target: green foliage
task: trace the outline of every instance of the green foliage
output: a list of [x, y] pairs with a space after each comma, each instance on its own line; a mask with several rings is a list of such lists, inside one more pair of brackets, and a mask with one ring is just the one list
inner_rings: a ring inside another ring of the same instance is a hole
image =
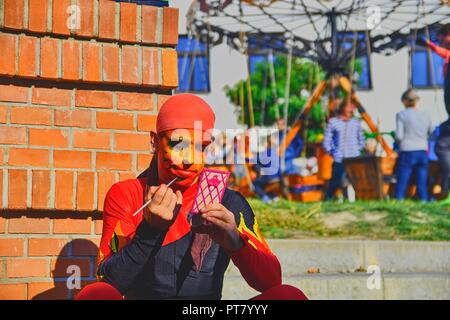
[[[265, 204], [255, 199], [249, 199], [263, 233], [267, 238], [334, 238], [384, 240], [395, 240], [399, 239], [408, 240], [450, 241], [450, 209], [447, 202], [424, 203], [409, 201], [371, 201], [348, 203], [325, 202], [321, 203], [305, 203], [282, 201], [270, 204]], [[327, 222], [334, 220], [341, 220], [343, 215], [349, 220], [332, 228]]]
[[[276, 121], [277, 115], [283, 116], [284, 102], [285, 93], [287, 78], [287, 57], [281, 55], [276, 57], [274, 64], [275, 77], [276, 81], [275, 87], [276, 97], [274, 94], [270, 77], [270, 67], [268, 62], [258, 63], [250, 78], [254, 113], [256, 124], [263, 125], [271, 125]], [[291, 76], [289, 105], [288, 110], [288, 122], [292, 123], [297, 115], [303, 108], [310, 94], [320, 80], [324, 79], [325, 75], [323, 71], [316, 65], [303, 59], [297, 58], [293, 58]], [[248, 124], [249, 118], [248, 111], [247, 78], [233, 85], [225, 87], [225, 91], [229, 99], [236, 107], [240, 107], [240, 98], [243, 94], [244, 102], [244, 118], [240, 121]], [[325, 118], [325, 114], [320, 102], [313, 109], [311, 115], [309, 125], [311, 129], [322, 131], [322, 124]], [[263, 101], [265, 100], [266, 106], [263, 123], [260, 123]]]
[[[283, 117], [284, 101], [287, 78], [287, 57], [282, 55], [277, 55], [274, 64], [274, 69], [276, 82], [274, 91], [270, 75], [270, 67], [269, 62], [262, 62], [257, 64], [250, 78], [255, 124], [265, 126], [270, 126], [276, 121], [277, 117]], [[316, 64], [301, 58], [293, 58], [292, 63], [290, 90], [290, 95], [288, 109], [288, 123], [292, 124], [296, 117], [303, 108], [312, 92], [317, 85], [319, 81], [325, 79], [325, 72]], [[312, 109], [308, 120], [302, 134], [306, 141], [314, 143], [321, 142], [327, 115], [326, 107], [319, 101]], [[249, 125], [249, 115], [247, 87], [247, 79], [244, 79], [233, 85], [229, 86], [227, 85], [224, 89], [229, 100], [241, 111], [241, 102], [243, 102], [244, 108], [244, 113], [241, 112], [240, 122]], [[353, 70], [357, 73], [361, 73], [362, 66], [359, 60], [355, 60], [353, 64]], [[265, 111], [262, 118], [263, 107], [265, 101]]]

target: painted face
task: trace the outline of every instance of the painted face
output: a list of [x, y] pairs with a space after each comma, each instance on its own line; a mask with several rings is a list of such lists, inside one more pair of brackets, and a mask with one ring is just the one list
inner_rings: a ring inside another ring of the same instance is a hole
[[196, 130], [195, 135], [193, 129], [179, 129], [162, 132], [156, 135], [155, 144], [158, 160], [158, 174], [161, 183], [168, 183], [176, 177], [179, 179], [173, 184], [176, 189], [183, 189], [189, 187], [197, 178], [204, 166], [204, 151], [211, 141], [204, 138], [202, 132]]

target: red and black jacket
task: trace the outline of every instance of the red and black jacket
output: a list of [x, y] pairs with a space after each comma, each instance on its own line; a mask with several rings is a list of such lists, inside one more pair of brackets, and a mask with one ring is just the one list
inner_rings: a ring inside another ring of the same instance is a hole
[[132, 214], [144, 203], [144, 195], [147, 179], [143, 177], [117, 183], [111, 187], [105, 199], [102, 236], [99, 254], [99, 263], [97, 273], [100, 279], [114, 286], [128, 299], [221, 299], [224, 274], [231, 259], [237, 267], [248, 284], [257, 291], [261, 292], [281, 284], [281, 269], [278, 259], [270, 250], [260, 232], [256, 218], [249, 204], [240, 193], [227, 189], [221, 203], [234, 214], [241, 237], [244, 241], [244, 245], [238, 252], [230, 253], [214, 242], [204, 258], [201, 269], [197, 273], [192, 259], [190, 248], [193, 236], [186, 216], [193, 204], [188, 197], [184, 197], [182, 209], [178, 215], [174, 224], [166, 233], [150, 226], [142, 217], [142, 212], [133, 218]]

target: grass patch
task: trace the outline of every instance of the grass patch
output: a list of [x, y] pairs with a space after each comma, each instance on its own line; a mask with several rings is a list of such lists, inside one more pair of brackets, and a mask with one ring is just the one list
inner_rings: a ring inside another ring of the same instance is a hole
[[447, 203], [424, 203], [408, 201], [401, 202], [393, 201], [377, 201], [346, 203], [326, 202], [309, 204], [282, 200], [271, 204], [266, 204], [256, 199], [248, 199], [257, 217], [262, 232], [266, 238], [332, 238], [386, 240], [411, 240], [450, 241], [450, 209]]

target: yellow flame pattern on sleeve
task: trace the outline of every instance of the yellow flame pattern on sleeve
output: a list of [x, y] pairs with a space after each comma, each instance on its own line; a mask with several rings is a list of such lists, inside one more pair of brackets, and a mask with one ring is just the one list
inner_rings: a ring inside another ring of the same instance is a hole
[[253, 231], [246, 225], [244, 217], [241, 211], [240, 213], [240, 220], [238, 228], [238, 230], [241, 234], [245, 234], [249, 236], [249, 238], [248, 243], [253, 246], [256, 250], [261, 250], [271, 252], [269, 247], [265, 240], [264, 239], [260, 231], [258, 223], [256, 217], [254, 217], [254, 220]]

